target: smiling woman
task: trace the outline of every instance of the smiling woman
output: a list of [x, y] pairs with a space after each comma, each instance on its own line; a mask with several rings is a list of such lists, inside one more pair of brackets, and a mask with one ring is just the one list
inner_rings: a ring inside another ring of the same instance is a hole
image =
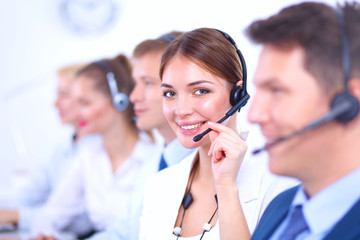
[[[241, 60], [235, 45], [230, 40], [228, 35], [218, 30], [206, 28], [200, 28], [183, 34], [173, 41], [166, 50], [162, 57], [160, 75], [162, 79], [163, 107], [164, 113], [181, 144], [187, 148], [199, 148], [196, 153], [186, 158], [179, 164], [164, 170], [155, 176], [149, 184], [145, 194], [144, 207], [140, 235], [141, 239], [249, 239], [265, 206], [281, 191], [295, 183], [293, 180], [277, 185], [279, 180], [268, 174], [266, 170], [266, 162], [255, 159], [244, 158], [247, 148], [245, 141], [237, 131], [236, 116], [231, 116], [221, 124], [213, 123], [221, 118], [241, 100], [244, 94], [240, 94], [246, 85], [246, 69]], [[209, 135], [196, 142], [192, 139], [208, 128], [212, 129]]]
[[[179, 139], [185, 147], [193, 148], [201, 144], [193, 141], [193, 137], [206, 129], [208, 121], [215, 122], [223, 116], [231, 107], [229, 100], [230, 91], [233, 84], [225, 80], [199, 68], [196, 64], [182, 56], [176, 56], [171, 61], [164, 73], [162, 86], [164, 97], [164, 112], [174, 131], [176, 132]], [[231, 125], [235, 126], [235, 117], [224, 123], [228, 125], [231, 120]], [[190, 76], [185, 78], [183, 76]]]

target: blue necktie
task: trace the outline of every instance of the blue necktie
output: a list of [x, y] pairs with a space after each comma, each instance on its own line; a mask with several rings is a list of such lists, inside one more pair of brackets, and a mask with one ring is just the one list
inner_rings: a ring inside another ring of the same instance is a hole
[[297, 205], [299, 206], [296, 206], [289, 222], [283, 233], [280, 235], [279, 240], [294, 240], [296, 237], [298, 235], [304, 231], [308, 229], [308, 227], [304, 218], [301, 205]]
[[159, 164], [159, 168], [158, 171], [161, 171], [163, 169], [168, 167], [168, 166], [165, 160], [163, 152], [161, 155], [161, 159]]

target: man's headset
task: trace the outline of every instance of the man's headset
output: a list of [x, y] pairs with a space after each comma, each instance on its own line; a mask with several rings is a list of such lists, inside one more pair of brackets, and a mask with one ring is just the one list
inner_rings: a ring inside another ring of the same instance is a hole
[[113, 105], [117, 110], [122, 112], [126, 110], [126, 109], [129, 104], [129, 100], [128, 95], [118, 90], [118, 86], [115, 78], [115, 74], [112, 72], [110, 67], [106, 61], [102, 60], [99, 61], [95, 62], [104, 72], [105, 73], [109, 88], [111, 93]]
[[169, 34], [163, 34], [165, 35], [161, 35], [158, 39], [162, 40], [168, 43], [171, 43], [176, 37], [175, 35]]
[[[217, 123], [221, 123], [231, 116], [237, 111], [241, 109], [241, 107], [245, 106], [250, 96], [247, 91], [247, 69], [246, 65], [245, 60], [241, 52], [238, 48], [235, 42], [231, 37], [231, 36], [224, 32], [220, 30], [216, 29], [218, 32], [222, 33], [225, 38], [235, 47], [237, 55], [238, 55], [242, 66], [243, 80], [243, 86], [236, 86], [231, 90], [230, 97], [230, 102], [233, 107], [227, 112], [226, 112], [224, 117], [220, 119]], [[200, 134], [195, 136], [192, 140], [196, 142], [200, 140], [208, 133], [213, 129], [208, 128], [207, 130]]]
[[267, 150], [277, 144], [290, 139], [294, 137], [302, 134], [308, 131], [324, 124], [330, 121], [335, 120], [341, 123], [346, 124], [357, 116], [359, 112], [359, 102], [349, 91], [348, 87], [348, 83], [350, 79], [350, 60], [349, 47], [345, 30], [345, 19], [344, 14], [341, 8], [337, 8], [336, 12], [338, 16], [341, 35], [342, 57], [342, 61], [344, 81], [344, 90], [333, 98], [331, 102], [331, 110], [326, 114], [322, 117], [312, 122], [301, 129], [287, 136], [282, 137], [276, 140], [262, 148], [253, 151], [253, 154], [257, 154], [264, 150]]

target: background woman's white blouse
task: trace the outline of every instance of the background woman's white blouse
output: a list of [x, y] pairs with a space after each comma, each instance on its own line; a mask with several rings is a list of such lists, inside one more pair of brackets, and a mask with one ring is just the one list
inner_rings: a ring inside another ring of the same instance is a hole
[[92, 228], [99, 231], [104, 229], [113, 223], [117, 218], [128, 218], [128, 211], [135, 182], [139, 170], [144, 161], [156, 161], [151, 156], [160, 156], [157, 152], [161, 150], [158, 146], [150, 142], [147, 138], [143, 136], [139, 140], [136, 145], [131, 156], [121, 164], [117, 170], [113, 173], [110, 161], [106, 152], [102, 145], [101, 139], [86, 139], [79, 148], [78, 159], [71, 170], [64, 178], [63, 181], [55, 191], [42, 211], [33, 222], [32, 227], [32, 236], [41, 233], [58, 235], [60, 231], [69, 225], [75, 217], [85, 212], [87, 213], [92, 224]]

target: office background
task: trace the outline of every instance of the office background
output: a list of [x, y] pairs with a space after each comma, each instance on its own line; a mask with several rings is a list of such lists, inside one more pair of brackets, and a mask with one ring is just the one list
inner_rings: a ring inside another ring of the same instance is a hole
[[[180, 1], [162, 0], [16, 0], [10, 1], [0, 0], [0, 168], [0, 200], [10, 197], [16, 184], [21, 184], [22, 172], [35, 163], [46, 160], [57, 141], [68, 129], [61, 126], [53, 104], [55, 96], [56, 77], [55, 73], [58, 68], [68, 64], [83, 61], [90, 61], [105, 57], [112, 57], [120, 53], [130, 56], [135, 45], [147, 38], [155, 38], [164, 33], [174, 30], [186, 31], [201, 27], [209, 27], [218, 28], [228, 33], [234, 38], [246, 58], [248, 69], [249, 89], [250, 95], [254, 91], [252, 78], [260, 48], [252, 44], [244, 35], [244, 28], [255, 19], [266, 17], [285, 6], [301, 1], [287, 0], [260, 0], [256, 1], [234, 0], [184, 0]], [[258, 129], [245, 121], [249, 103], [243, 110], [239, 119], [242, 128], [247, 128], [259, 136], [254, 144], [261, 146], [263, 141]], [[326, 2], [334, 5], [336, 0], [325, 0], [317, 2]]]

